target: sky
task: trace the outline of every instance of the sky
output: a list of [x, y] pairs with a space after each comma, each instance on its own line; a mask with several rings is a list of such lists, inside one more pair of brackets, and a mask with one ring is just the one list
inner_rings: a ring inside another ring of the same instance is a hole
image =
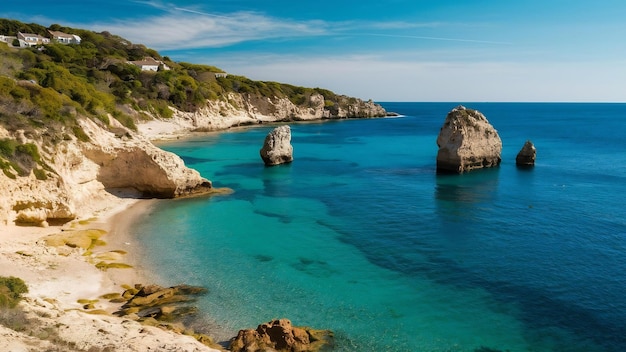
[[217, 66], [229, 73], [246, 76], [254, 80], [275, 81], [310, 87], [326, 88], [338, 93], [381, 102], [402, 101], [471, 102], [626, 102], [626, 0], [363, 0], [359, 1], [329, 0], [304, 1], [286, 0], [168, 0], [30, 0], [15, 6], [0, 6], [0, 17], [48, 26], [52, 24], [97, 31], [107, 31], [157, 50], [172, 60]]

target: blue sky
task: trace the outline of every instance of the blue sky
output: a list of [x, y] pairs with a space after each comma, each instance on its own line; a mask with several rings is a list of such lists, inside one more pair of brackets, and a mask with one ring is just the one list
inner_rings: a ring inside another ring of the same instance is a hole
[[626, 101], [626, 1], [622, 0], [437, 0], [362, 0], [358, 2], [338, 0], [296, 1], [220, 0], [214, 1], [170, 0], [158, 1], [31, 0], [0, 9], [0, 17], [48, 25], [55, 23], [71, 27], [110, 32], [155, 49], [174, 60], [213, 65], [232, 73], [260, 80], [271, 80], [307, 86], [328, 88], [338, 93], [379, 101], [440, 101], [461, 102], [484, 101]]

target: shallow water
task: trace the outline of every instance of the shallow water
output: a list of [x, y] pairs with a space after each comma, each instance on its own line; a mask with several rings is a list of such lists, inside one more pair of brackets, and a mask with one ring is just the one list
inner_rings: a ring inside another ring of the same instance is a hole
[[[446, 114], [456, 104], [436, 103], [383, 103], [387, 110], [400, 112], [404, 117], [291, 124], [295, 162], [266, 169], [258, 154], [270, 126], [218, 133], [164, 145], [220, 187], [232, 187], [234, 195], [163, 202], [138, 222], [135, 231], [144, 248], [144, 264], [158, 271], [163, 284], [189, 283], [207, 287], [210, 293], [198, 302], [203, 314], [200, 318], [221, 340], [236, 335], [237, 329], [253, 327], [272, 318], [287, 317], [295, 324], [332, 329], [337, 337], [336, 351], [473, 351], [481, 347], [515, 351], [626, 351], [626, 207], [623, 203], [626, 185], [626, 104], [466, 104], [483, 112], [503, 139], [503, 161], [501, 167], [458, 175], [435, 174], [436, 138]], [[531, 169], [518, 169], [514, 158], [527, 139], [532, 140], [538, 149], [537, 165]]]

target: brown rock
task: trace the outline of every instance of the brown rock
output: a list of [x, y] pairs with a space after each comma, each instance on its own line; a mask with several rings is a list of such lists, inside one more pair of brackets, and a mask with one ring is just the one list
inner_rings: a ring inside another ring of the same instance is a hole
[[259, 325], [256, 330], [240, 330], [237, 337], [231, 339], [230, 349], [234, 352], [252, 352], [270, 350], [281, 351], [300, 352], [319, 351], [327, 347], [332, 346], [333, 340], [333, 333], [327, 330], [315, 330], [305, 327], [293, 327], [291, 323], [288, 319], [278, 319]]
[[536, 149], [531, 141], [526, 141], [524, 145], [516, 157], [516, 165], [521, 166], [534, 166], [536, 158]]
[[439, 148], [437, 156], [437, 172], [463, 173], [475, 169], [498, 166], [501, 161], [502, 142], [497, 132], [487, 120], [483, 114], [476, 110], [468, 109], [463, 106], [458, 106], [448, 114], [437, 139], [437, 144]]

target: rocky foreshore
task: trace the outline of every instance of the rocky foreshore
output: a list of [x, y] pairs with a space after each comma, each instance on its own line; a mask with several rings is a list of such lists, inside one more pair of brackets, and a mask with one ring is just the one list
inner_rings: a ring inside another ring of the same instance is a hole
[[152, 201], [121, 198], [111, 195], [100, 200], [101, 208], [93, 213], [90, 219], [73, 220], [61, 226], [38, 227], [2, 226], [0, 233], [0, 276], [22, 278], [29, 290], [16, 308], [0, 308], [0, 351], [116, 351], [132, 352], [149, 351], [174, 351], [215, 352], [221, 349], [210, 341], [181, 328], [177, 329], [165, 324], [145, 324], [136, 316], [114, 316], [128, 300], [123, 300], [124, 293], [146, 279], [142, 272], [132, 266], [132, 256], [137, 254], [127, 227], [132, 221]]

